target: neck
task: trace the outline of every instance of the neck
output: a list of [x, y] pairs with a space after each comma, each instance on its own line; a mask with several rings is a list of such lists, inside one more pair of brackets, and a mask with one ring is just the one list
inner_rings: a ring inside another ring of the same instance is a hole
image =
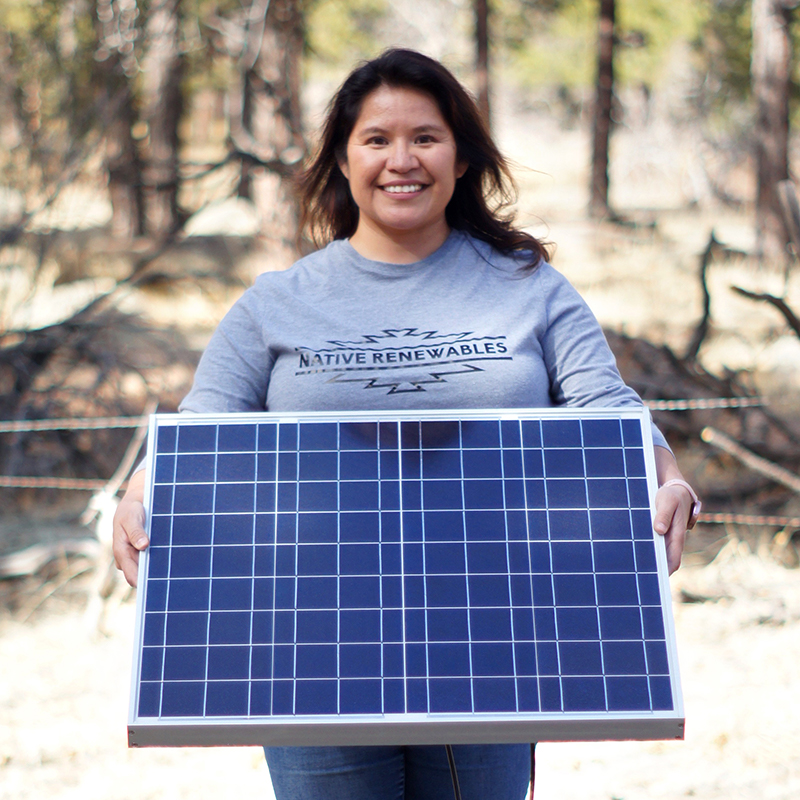
[[359, 222], [357, 229], [349, 241], [353, 248], [363, 257], [372, 260], [396, 264], [410, 264], [424, 259], [440, 248], [449, 236], [450, 228], [444, 223], [428, 231], [422, 232], [415, 230], [407, 233], [394, 231], [390, 234]]

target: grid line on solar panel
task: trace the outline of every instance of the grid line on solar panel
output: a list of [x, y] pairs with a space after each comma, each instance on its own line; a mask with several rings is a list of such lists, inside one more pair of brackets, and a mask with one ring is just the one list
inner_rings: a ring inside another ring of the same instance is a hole
[[[624, 521], [620, 513], [614, 521], [592, 506], [592, 492], [616, 492], [609, 509], [630, 505], [619, 484], [634, 459], [607, 447], [636, 441], [636, 431], [620, 423], [589, 425], [571, 420], [515, 423], [393, 423], [343, 430], [343, 425], [220, 426], [216, 431], [215, 493], [228, 481], [239, 487], [212, 501], [211, 581], [194, 585], [196, 599], [205, 593], [212, 610], [232, 603], [220, 581], [268, 574], [256, 568], [257, 549], [246, 569], [243, 546], [250, 522], [253, 546], [275, 523], [272, 547], [272, 686], [271, 714], [302, 713], [307, 682], [337, 680], [334, 714], [353, 707], [350, 683], [387, 683], [403, 682], [403, 703], [390, 702], [396, 711], [444, 710], [438, 679], [450, 678], [470, 688], [455, 709], [450, 698], [446, 711], [519, 710], [523, 707], [538, 709], [622, 706], [629, 701], [615, 699], [622, 691], [605, 669], [619, 654], [600, 632], [604, 584], [597, 571], [631, 570], [633, 560], [649, 558], [644, 542], [635, 553], [607, 533]], [[402, 664], [386, 674], [392, 655], [382, 630], [354, 642], [342, 641], [341, 616], [349, 605], [384, 616], [389, 610], [384, 558], [400, 562], [400, 592]], [[337, 642], [333, 649], [324, 641], [296, 642], [305, 611], [332, 608], [334, 591], [323, 582], [311, 593], [316, 605], [303, 597], [302, 584], [336, 574]], [[253, 679], [243, 674], [244, 648], [226, 652], [230, 664], [216, 656], [225, 643], [207, 641], [205, 682]], [[330, 507], [335, 509], [336, 542], [326, 550], [300, 544], [298, 520], [312, 513], [317, 523]], [[536, 636], [537, 621], [546, 637], [547, 619], [532, 612], [545, 585], [534, 582], [538, 562], [548, 561], [551, 602], [560, 604], [562, 636], [554, 615], [552, 640]], [[177, 574], [171, 576], [180, 596], [180, 581], [199, 577], [207, 564], [204, 550], [175, 543]], [[477, 640], [479, 613], [487, 609], [508, 614], [510, 641]], [[262, 482], [275, 484], [275, 512], [259, 527], [259, 501], [241, 482]], [[189, 457], [205, 455], [198, 442], [212, 450], [213, 427], [178, 436], [177, 451]], [[436, 625], [436, 614], [467, 609], [465, 638], [454, 639]], [[532, 527], [541, 529], [542, 520], [528, 513], [543, 498], [547, 552], [533, 549]], [[384, 549], [384, 528], [391, 532], [395, 522], [386, 511], [399, 514], [399, 555]], [[505, 534], [499, 540], [478, 515], [501, 514]], [[356, 543], [367, 535], [356, 523], [377, 524], [379, 547]], [[515, 606], [522, 584], [513, 584], [514, 564], [528, 577], [529, 596]], [[533, 647], [523, 648], [526, 622], [514, 611], [529, 610]], [[400, 484], [398, 493], [375, 491], [386, 473]], [[203, 714], [225, 707], [218, 695], [206, 693]], [[274, 460], [262, 451], [261, 429], [276, 446]], [[600, 682], [571, 685], [571, 675], [599, 677]], [[179, 455], [174, 461], [172, 511], [177, 497]], [[190, 602], [183, 597], [173, 610], [165, 596], [167, 614], [191, 613], [177, 609]], [[168, 484], [169, 470], [157, 462], [156, 479]], [[633, 594], [617, 591], [605, 599], [632, 602]], [[511, 549], [524, 541], [511, 537], [524, 531], [528, 552]], [[386, 713], [386, 695], [367, 710]], [[460, 538], [464, 553], [460, 562], [451, 543]], [[352, 675], [355, 663], [379, 665]], [[384, 446], [395, 451], [390, 458], [375, 458]], [[166, 508], [167, 497], [154, 499], [155, 511]], [[587, 611], [580, 625], [568, 610]], [[343, 541], [352, 525], [356, 531], [355, 542]], [[591, 636], [586, 636], [586, 620], [593, 615]], [[593, 590], [577, 578], [591, 576]], [[187, 707], [169, 700], [167, 710]], [[376, 602], [364, 607], [364, 592]], [[288, 528], [279, 544], [281, 521]], [[522, 680], [534, 678], [535, 692]], [[365, 432], [375, 443], [358, 440]], [[643, 619], [643, 597], [636, 600]], [[545, 680], [549, 669], [557, 683]], [[446, 440], [456, 430], [458, 442]], [[651, 674], [645, 653], [645, 675]], [[525, 657], [534, 669], [524, 670]]]

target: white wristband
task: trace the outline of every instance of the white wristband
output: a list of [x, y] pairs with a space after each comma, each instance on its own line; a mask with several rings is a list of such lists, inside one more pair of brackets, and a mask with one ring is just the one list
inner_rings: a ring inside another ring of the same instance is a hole
[[692, 505], [689, 518], [686, 526], [687, 530], [692, 529], [696, 523], [702, 508], [702, 504], [697, 495], [689, 483], [682, 479], [672, 479], [665, 482], [660, 488], [666, 488], [672, 486], [680, 486], [686, 489], [690, 494], [692, 501]]

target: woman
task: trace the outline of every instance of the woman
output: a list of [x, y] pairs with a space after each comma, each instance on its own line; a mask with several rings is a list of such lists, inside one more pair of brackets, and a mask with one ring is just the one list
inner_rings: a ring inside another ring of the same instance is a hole
[[[546, 247], [500, 214], [512, 185], [506, 164], [484, 127], [473, 100], [440, 63], [410, 50], [391, 50], [354, 70], [332, 101], [318, 154], [304, 175], [304, 223], [316, 241], [329, 243], [288, 270], [263, 274], [222, 321], [198, 367], [195, 383], [180, 409], [197, 412], [534, 407], [560, 405], [624, 406], [642, 402], [623, 382], [597, 322], [573, 288], [548, 265]], [[451, 792], [446, 753], [442, 747], [266, 748], [277, 798], [439, 798]], [[456, 760], [464, 798], [516, 798], [524, 796], [531, 767], [527, 744], [456, 747]], [[685, 531], [697, 506], [662, 435], [654, 429], [659, 484], [655, 530], [666, 537], [670, 571], [679, 566]], [[129, 583], [135, 584], [138, 553], [149, 544], [144, 530], [143, 472], [138, 472], [120, 504], [115, 523], [115, 555]]]

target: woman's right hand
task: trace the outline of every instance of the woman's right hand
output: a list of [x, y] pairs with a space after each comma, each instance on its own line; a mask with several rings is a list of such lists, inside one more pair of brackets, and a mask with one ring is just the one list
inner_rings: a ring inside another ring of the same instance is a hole
[[116, 565], [123, 573], [128, 583], [132, 586], [137, 585], [139, 553], [147, 547], [149, 542], [145, 529], [145, 513], [143, 504], [145, 476], [145, 470], [140, 470], [131, 477], [127, 491], [119, 503], [113, 521], [113, 551]]

